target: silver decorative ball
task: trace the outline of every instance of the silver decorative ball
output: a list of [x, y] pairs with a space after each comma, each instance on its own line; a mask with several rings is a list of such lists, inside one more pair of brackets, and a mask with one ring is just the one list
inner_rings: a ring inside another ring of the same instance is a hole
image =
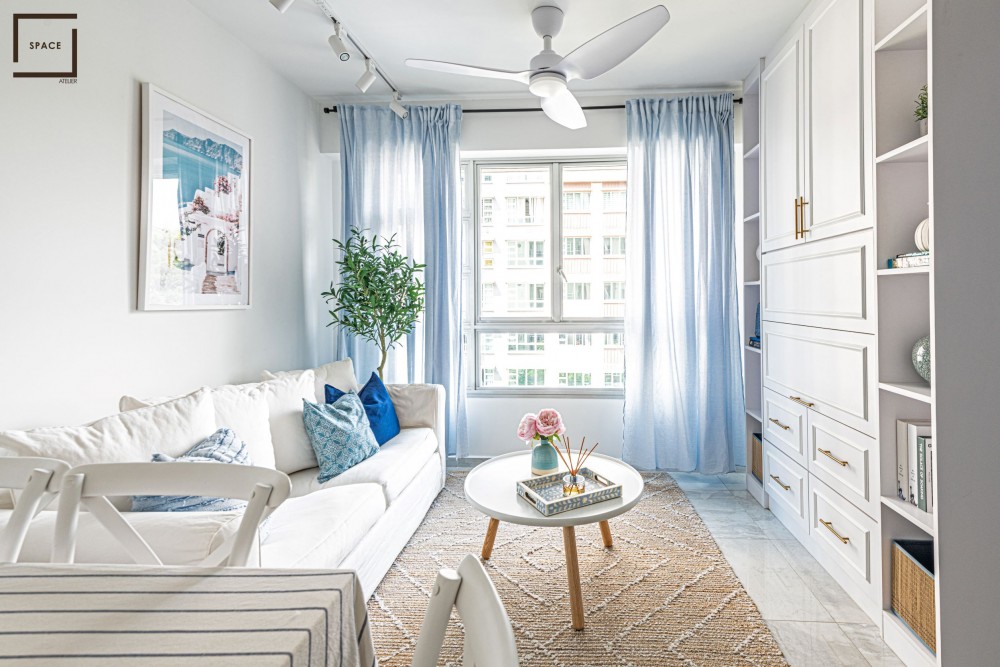
[[930, 341], [929, 336], [925, 336], [916, 341], [912, 349], [911, 358], [912, 364], [919, 375], [925, 380], [930, 382], [931, 378], [931, 360]]

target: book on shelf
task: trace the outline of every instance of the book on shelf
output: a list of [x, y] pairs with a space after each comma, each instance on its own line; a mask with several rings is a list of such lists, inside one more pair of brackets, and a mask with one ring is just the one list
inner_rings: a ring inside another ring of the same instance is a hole
[[929, 251], [920, 251], [922, 252], [907, 253], [899, 254], [887, 261], [887, 267], [891, 269], [894, 268], [910, 268], [928, 266], [930, 265], [930, 255]]
[[917, 490], [916, 495], [918, 508], [924, 511], [928, 511], [927, 496], [927, 489], [929, 484], [929, 480], [927, 468], [927, 460], [928, 448], [931, 443], [931, 438], [922, 436], [917, 436]]
[[760, 349], [761, 347], [761, 342], [759, 336], [748, 337], [748, 346], [753, 348]]
[[918, 436], [931, 437], [931, 422], [927, 420], [902, 420], [897, 420], [897, 498], [910, 503], [916, 505], [917, 471], [917, 440]]

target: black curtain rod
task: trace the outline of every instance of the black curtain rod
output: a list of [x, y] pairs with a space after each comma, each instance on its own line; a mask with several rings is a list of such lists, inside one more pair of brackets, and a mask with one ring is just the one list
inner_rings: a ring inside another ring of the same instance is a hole
[[[492, 109], [463, 109], [463, 114], [476, 113], [500, 113], [513, 112], [517, 113], [524, 112], [541, 112], [542, 108], [496, 108]], [[582, 107], [583, 110], [596, 110], [625, 109], [625, 104], [620, 105], [609, 105], [587, 106]], [[323, 108], [324, 113], [337, 113], [337, 106]], [[743, 98], [736, 98], [732, 101], [737, 104], [742, 104]]]

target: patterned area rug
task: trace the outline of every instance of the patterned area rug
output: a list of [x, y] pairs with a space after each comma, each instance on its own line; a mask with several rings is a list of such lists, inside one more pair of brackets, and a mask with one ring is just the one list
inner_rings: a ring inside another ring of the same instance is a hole
[[[779, 648], [756, 608], [701, 520], [674, 480], [665, 474], [646, 474], [644, 497], [634, 509], [610, 522], [615, 544], [613, 549], [604, 549], [597, 524], [578, 527], [576, 531], [587, 627], [579, 633], [572, 629], [561, 530], [501, 523], [487, 571], [503, 599], [515, 631], [521, 665], [570, 667], [595, 666], [786, 666]], [[369, 603], [369, 613], [380, 666], [389, 667], [409, 665], [437, 571], [443, 567], [455, 568], [466, 553], [479, 554], [488, 521], [464, 501], [464, 472], [450, 472], [447, 485]], [[461, 666], [462, 632], [456, 614], [447, 634], [441, 664]]]

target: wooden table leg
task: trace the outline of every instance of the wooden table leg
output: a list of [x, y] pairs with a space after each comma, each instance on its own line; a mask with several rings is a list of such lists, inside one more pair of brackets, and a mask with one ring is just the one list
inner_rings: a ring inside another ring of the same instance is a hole
[[481, 556], [483, 560], [489, 560], [491, 555], [495, 539], [499, 525], [499, 520], [491, 517], [489, 520], [489, 524], [482, 548]]
[[572, 623], [574, 630], [584, 630], [584, 614], [581, 585], [580, 580], [575, 530], [573, 526], [565, 526], [563, 530], [563, 536], [567, 567]]
[[613, 540], [612, 535], [608, 521], [600, 521], [599, 523], [600, 531], [602, 536], [604, 547], [609, 548], [613, 548]]

